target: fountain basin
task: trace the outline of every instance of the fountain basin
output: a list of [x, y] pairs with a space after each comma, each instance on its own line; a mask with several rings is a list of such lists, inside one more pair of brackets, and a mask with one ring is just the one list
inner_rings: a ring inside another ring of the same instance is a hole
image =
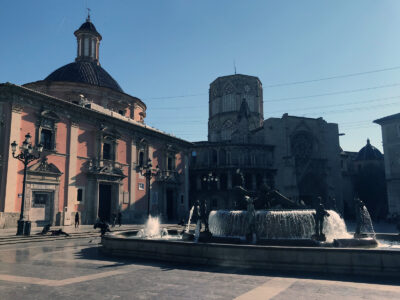
[[[286, 210], [281, 209], [277, 210], [256, 210], [256, 226], [255, 230], [259, 239], [311, 239], [315, 231], [315, 222], [314, 218], [315, 210], [307, 209]], [[209, 227], [213, 236], [224, 237], [242, 237], [246, 236], [248, 225], [248, 221], [247, 211], [218, 210], [216, 211], [211, 211], [209, 217]], [[324, 233], [326, 236], [327, 241], [331, 242], [335, 239], [340, 238], [348, 238], [353, 237], [346, 231], [346, 226], [342, 218], [334, 211], [328, 209], [329, 217], [325, 218]]]
[[155, 260], [187, 264], [198, 264], [258, 269], [280, 271], [313, 272], [331, 274], [366, 275], [374, 276], [397, 277], [400, 272], [400, 251], [391, 250], [315, 247], [299, 247], [229, 244], [215, 243], [196, 243], [188, 241], [174, 240], [127, 238], [124, 234], [116, 232], [103, 236], [101, 251], [108, 255], [144, 259]]

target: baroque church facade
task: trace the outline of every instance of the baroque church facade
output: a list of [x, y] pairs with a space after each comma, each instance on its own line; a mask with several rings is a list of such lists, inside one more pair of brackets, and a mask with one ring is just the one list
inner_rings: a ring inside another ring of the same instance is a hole
[[[0, 128], [0, 177], [0, 228], [16, 226], [21, 207], [21, 196], [23, 192], [23, 164], [13, 157], [10, 144], [14, 141], [21, 146], [27, 134], [31, 134], [33, 146], [42, 144], [44, 149], [40, 159], [30, 164], [27, 169], [24, 211], [24, 220], [30, 220], [33, 226], [46, 224], [69, 225], [75, 214], [79, 212], [82, 224], [92, 224], [99, 218], [110, 220], [112, 215], [122, 211], [123, 222], [140, 222], [150, 213], [164, 216], [164, 220], [182, 218], [188, 209], [189, 182], [188, 167], [189, 159], [187, 151], [193, 144], [148, 126], [145, 122], [146, 104], [139, 98], [126, 94], [115, 80], [98, 63], [101, 37], [89, 17], [74, 34], [77, 39], [77, 56], [75, 61], [56, 70], [44, 79], [21, 86], [9, 83], [0, 84], [0, 113], [2, 120]], [[146, 166], [154, 170], [150, 181], [145, 176]]]
[[284, 115], [280, 118], [263, 119], [263, 96], [262, 83], [257, 77], [238, 74], [218, 78], [210, 84], [209, 103], [208, 141], [194, 143], [190, 167], [191, 201], [200, 198], [208, 199], [211, 208], [234, 208], [233, 187], [239, 183], [240, 177], [239, 172], [243, 175], [246, 189], [255, 192], [264, 184], [280, 191], [280, 193], [297, 202], [303, 201], [307, 206], [313, 206], [318, 196], [322, 197], [327, 207], [343, 210], [342, 184], [338, 124], [328, 123], [321, 118], [309, 118]]

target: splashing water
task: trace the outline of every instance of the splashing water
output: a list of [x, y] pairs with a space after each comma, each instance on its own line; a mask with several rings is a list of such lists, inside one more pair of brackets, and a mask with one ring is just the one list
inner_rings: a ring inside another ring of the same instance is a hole
[[[315, 232], [315, 222], [314, 218], [315, 210], [260, 210], [256, 212], [256, 231], [259, 238], [274, 239], [286, 238], [293, 239], [309, 239]], [[210, 212], [209, 221], [209, 227], [211, 232], [214, 236], [231, 237], [244, 237], [248, 231], [248, 227], [246, 215], [248, 211], [239, 211], [219, 210]], [[349, 238], [352, 236], [347, 233], [345, 223], [335, 211], [329, 209], [330, 216], [324, 220], [324, 232], [328, 241], [332, 241], [335, 238]]]
[[165, 228], [163, 229], [160, 228], [160, 222], [158, 217], [155, 217], [149, 216], [144, 228], [138, 231], [137, 236], [143, 238], [157, 238], [165, 236], [168, 236], [168, 232]]
[[193, 205], [190, 211], [189, 216], [189, 217], [185, 231], [187, 233], [189, 232], [190, 226], [191, 221], [194, 209], [194, 207]]
[[366, 207], [364, 206], [363, 205], [362, 218], [361, 233], [365, 233], [373, 237], [375, 237], [375, 232], [373, 227], [371, 218], [369, 213]]

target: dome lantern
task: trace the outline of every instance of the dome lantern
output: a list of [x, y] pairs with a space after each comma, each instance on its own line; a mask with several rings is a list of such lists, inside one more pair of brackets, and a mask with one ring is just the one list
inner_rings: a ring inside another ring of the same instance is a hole
[[76, 61], [82, 61], [95, 62], [99, 65], [99, 45], [102, 37], [97, 31], [90, 19], [90, 15], [89, 13], [87, 19], [86, 17], [86, 22], [81, 25], [79, 29], [73, 32], [77, 39], [77, 54]]

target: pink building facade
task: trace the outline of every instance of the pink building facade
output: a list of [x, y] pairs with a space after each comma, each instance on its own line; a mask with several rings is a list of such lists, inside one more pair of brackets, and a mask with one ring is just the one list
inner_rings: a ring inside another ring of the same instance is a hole
[[[23, 164], [12, 157], [10, 145], [15, 140], [20, 146], [27, 133], [31, 133], [33, 145], [43, 144], [44, 148], [41, 158], [28, 166], [26, 183], [24, 219], [31, 221], [33, 226], [46, 224], [71, 225], [77, 211], [83, 224], [92, 224], [99, 218], [109, 220], [118, 212], [122, 212], [123, 223], [142, 222], [149, 213], [163, 216], [164, 220], [177, 220], [185, 216], [188, 209], [188, 151], [192, 144], [144, 124], [146, 105], [139, 99], [124, 93], [120, 86], [99, 64], [99, 45], [101, 36], [89, 19], [75, 32], [78, 44], [77, 57], [74, 62], [56, 70], [45, 79], [20, 86], [8, 83], [0, 84], [0, 141], [0, 228], [16, 226], [20, 211], [23, 183]], [[142, 172], [148, 161], [159, 168], [159, 172], [151, 178], [148, 189], [148, 182]]]

